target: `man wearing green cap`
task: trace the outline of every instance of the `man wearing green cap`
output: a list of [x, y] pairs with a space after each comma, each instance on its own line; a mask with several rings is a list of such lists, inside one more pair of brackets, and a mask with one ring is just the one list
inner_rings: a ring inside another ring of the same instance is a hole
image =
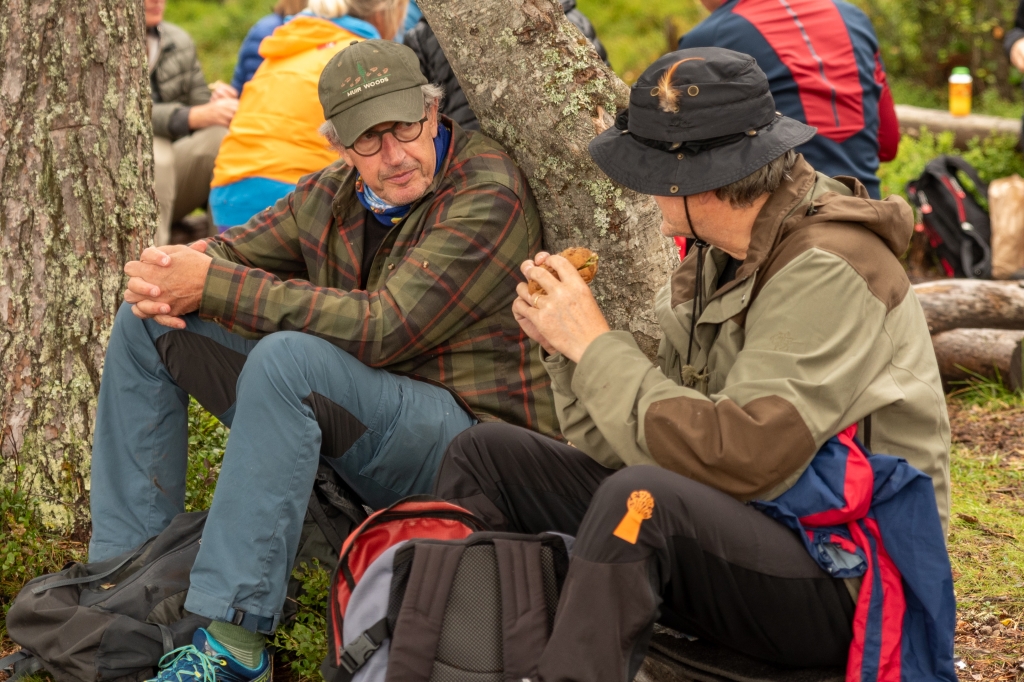
[[294, 192], [240, 226], [194, 246], [150, 249], [124, 267], [130, 282], [111, 337], [102, 380], [93, 449], [91, 562], [126, 551], [161, 531], [183, 507], [187, 453], [187, 407], [190, 395], [232, 429], [184, 608], [213, 621], [158, 676], [173, 681], [211, 669], [232, 682], [264, 679], [270, 669], [262, 638], [276, 628], [319, 460], [329, 463], [365, 505], [378, 509], [408, 495], [429, 492], [442, 454], [453, 436], [477, 422], [501, 420], [552, 435], [556, 430], [552, 397], [536, 346], [518, 326], [511, 311], [519, 263], [537, 253], [541, 240], [538, 212], [523, 175], [496, 143], [437, 115], [440, 89], [425, 82], [414, 53], [402, 45], [371, 39], [343, 49], [324, 69], [319, 86], [327, 136], [343, 159], [299, 181]]

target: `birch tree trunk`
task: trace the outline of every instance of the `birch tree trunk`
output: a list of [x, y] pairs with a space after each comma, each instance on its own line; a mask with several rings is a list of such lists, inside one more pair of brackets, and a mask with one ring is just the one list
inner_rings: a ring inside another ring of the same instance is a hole
[[142, 1], [106, 0], [8, 0], [0, 13], [0, 485], [15, 485], [39, 501], [47, 523], [63, 529], [83, 529], [87, 520], [89, 463], [95, 407], [106, 343], [120, 299], [123, 262], [139, 253], [144, 234], [147, 242], [157, 219], [152, 190], [152, 147]]
[[612, 125], [614, 112], [628, 104], [628, 89], [602, 61], [588, 41], [565, 17], [560, 5], [553, 0], [423, 0], [419, 2], [486, 134], [501, 143], [526, 174], [541, 210], [546, 250], [556, 253], [569, 246], [585, 246], [600, 254], [600, 266], [592, 287], [612, 328], [631, 331], [643, 350], [653, 358], [660, 335], [653, 312], [653, 298], [678, 260], [670, 241], [659, 235], [660, 214], [653, 200], [612, 183], [588, 156], [587, 145], [594, 135]]

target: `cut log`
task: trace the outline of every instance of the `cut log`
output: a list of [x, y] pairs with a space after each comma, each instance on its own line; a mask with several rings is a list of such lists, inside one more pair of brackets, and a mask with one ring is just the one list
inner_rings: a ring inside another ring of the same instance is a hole
[[1018, 282], [999, 282], [965, 279], [945, 279], [915, 285], [914, 289], [921, 303], [930, 331], [933, 335], [950, 330], [963, 328], [980, 329], [1024, 329], [1024, 290]]
[[[979, 375], [993, 380], [998, 376], [1005, 381], [1011, 377], [1011, 362], [1015, 352], [1019, 353], [1020, 342], [1024, 336], [1024, 330], [976, 329], [957, 329], [932, 336], [932, 340], [942, 379], [947, 385], [951, 382], [965, 380]], [[1018, 366], [1017, 374], [1021, 374]]]
[[1019, 138], [1021, 131], [1021, 119], [974, 114], [962, 117], [954, 117], [946, 111], [930, 109], [906, 105], [897, 105], [895, 107], [901, 133], [918, 137], [922, 128], [926, 128], [934, 133], [952, 131], [955, 137], [955, 145], [959, 148], [965, 148], [968, 141], [974, 138], [985, 138], [994, 134], [1009, 135]]

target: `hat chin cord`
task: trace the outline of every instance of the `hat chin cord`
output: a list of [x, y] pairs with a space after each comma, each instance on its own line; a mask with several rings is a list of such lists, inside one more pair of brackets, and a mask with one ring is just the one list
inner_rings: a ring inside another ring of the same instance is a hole
[[690, 213], [688, 205], [688, 196], [683, 195], [684, 206], [689, 228], [695, 239], [694, 246], [698, 249], [696, 268], [695, 291], [692, 306], [686, 364], [692, 372], [691, 359], [694, 341], [695, 325], [698, 317], [703, 313], [705, 304], [704, 295], [704, 272], [705, 250], [710, 244], [697, 235]]

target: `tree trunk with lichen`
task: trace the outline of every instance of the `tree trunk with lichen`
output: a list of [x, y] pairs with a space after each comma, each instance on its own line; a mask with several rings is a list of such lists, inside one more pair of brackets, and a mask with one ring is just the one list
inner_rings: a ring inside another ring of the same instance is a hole
[[588, 141], [612, 124], [614, 112], [628, 104], [628, 89], [602, 61], [580, 31], [568, 21], [556, 0], [420, 0], [420, 5], [445, 52], [484, 133], [501, 143], [527, 176], [540, 208], [546, 249], [554, 253], [571, 246], [586, 246], [600, 254], [599, 270], [592, 287], [612, 328], [631, 331], [644, 351], [653, 357], [660, 336], [653, 310], [654, 293], [665, 283], [676, 259], [671, 242], [659, 234], [660, 214], [653, 200], [612, 183], [588, 156]]
[[88, 481], [93, 422], [106, 343], [120, 299], [123, 264], [150, 240], [157, 216], [152, 191], [152, 148], [142, 3], [107, 0], [9, 0], [0, 13], [0, 485], [17, 487], [40, 503], [46, 523], [68, 530], [85, 528], [88, 517]]

